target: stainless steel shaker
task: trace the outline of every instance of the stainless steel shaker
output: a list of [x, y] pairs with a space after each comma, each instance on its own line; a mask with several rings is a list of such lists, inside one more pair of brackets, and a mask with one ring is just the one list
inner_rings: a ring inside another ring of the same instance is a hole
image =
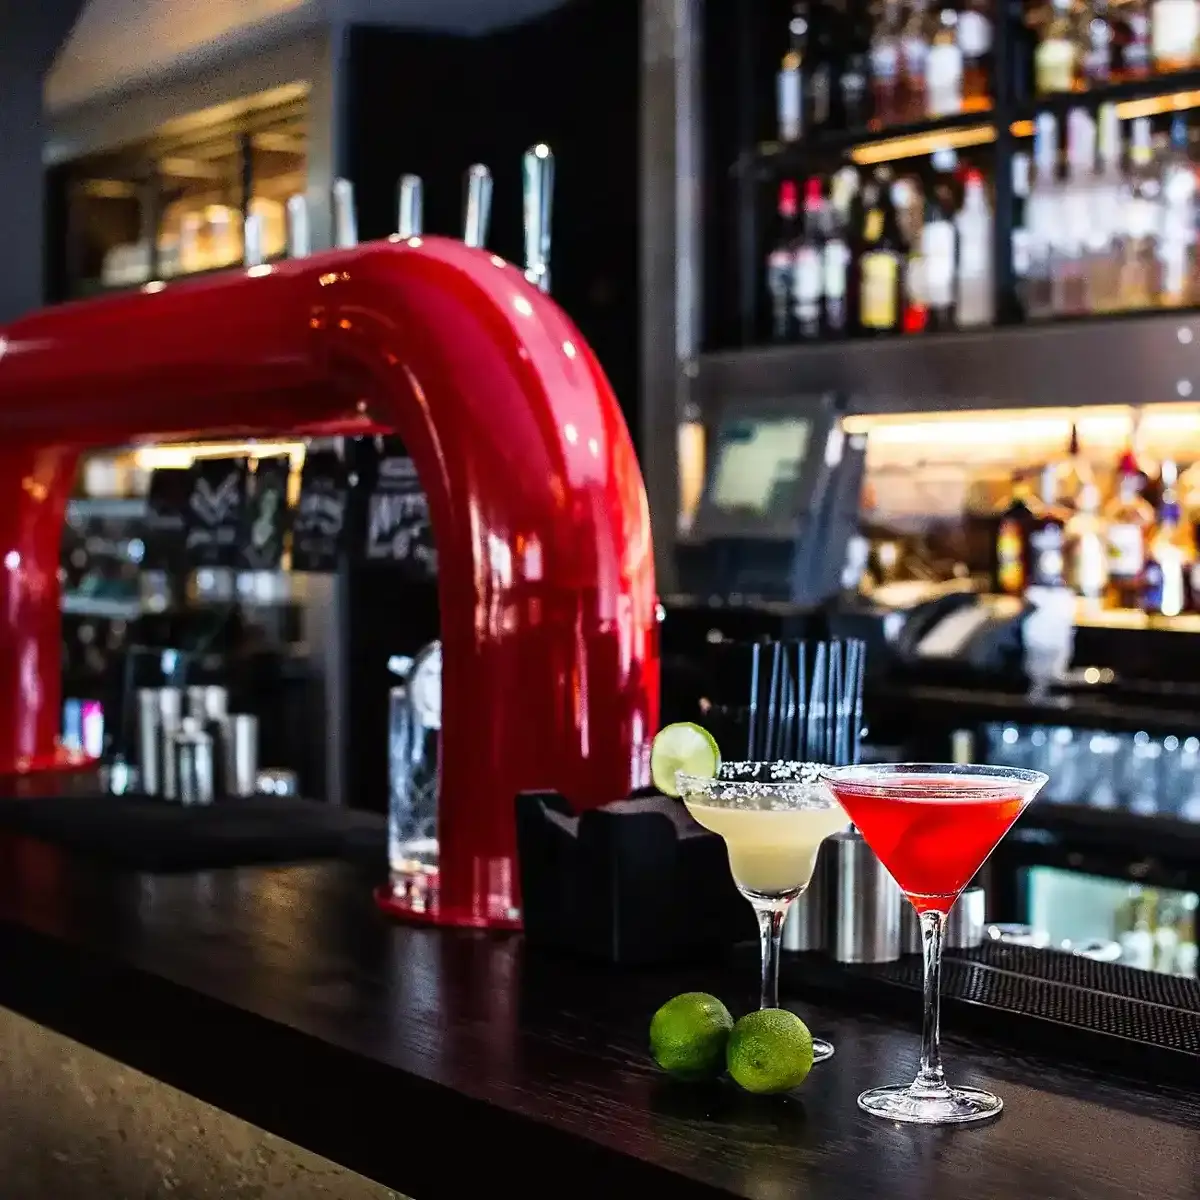
[[253, 796], [258, 791], [259, 764], [259, 719], [251, 714], [230, 714], [226, 722], [225, 767], [225, 795], [244, 797]]
[[785, 950], [801, 952], [826, 950], [828, 943], [829, 884], [830, 878], [829, 862], [832, 856], [826, 841], [820, 848], [814, 873], [806, 891], [791, 904], [783, 927], [782, 946]]
[[174, 746], [175, 786], [173, 795], [184, 805], [210, 804], [215, 796], [213, 738], [193, 716], [183, 719], [173, 739]]
[[[950, 950], [966, 950], [978, 948], [984, 943], [986, 924], [986, 894], [983, 888], [975, 887], [965, 889], [949, 913], [943, 937], [944, 948]], [[911, 905], [904, 905], [902, 920], [902, 932], [903, 954], [922, 954], [922, 940], [919, 920]]]
[[138, 736], [137, 740], [138, 772], [145, 794], [173, 798], [176, 793], [175, 753], [174, 736], [178, 732], [183, 715], [183, 693], [178, 687], [138, 689]]
[[898, 886], [860, 835], [850, 830], [835, 835], [826, 841], [834, 879], [831, 893], [833, 897], [833, 956], [838, 962], [871, 964], [892, 962], [900, 958], [902, 894]]

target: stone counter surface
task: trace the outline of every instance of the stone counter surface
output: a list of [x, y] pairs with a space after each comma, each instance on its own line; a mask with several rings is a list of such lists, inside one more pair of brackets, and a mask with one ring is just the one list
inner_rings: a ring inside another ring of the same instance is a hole
[[397, 1193], [16, 1014], [0, 1008], [0, 1192], [6, 1200], [75, 1200], [132, 1200], [160, 1196], [208, 1200], [405, 1200]]
[[[533, 1197], [707, 1197], [924, 1200], [1200, 1200], [1200, 1093], [1145, 1085], [1022, 1054], [1019, 1048], [964, 1041], [948, 1027], [945, 1049], [952, 1080], [992, 1087], [1006, 1098], [1006, 1112], [993, 1124], [948, 1130], [888, 1126], [858, 1111], [854, 1098], [865, 1086], [910, 1078], [918, 1049], [914, 1025], [796, 1003], [812, 1027], [837, 1045], [835, 1059], [816, 1067], [803, 1089], [784, 1098], [753, 1098], [728, 1085], [686, 1088], [663, 1077], [646, 1058], [646, 1029], [655, 1007], [674, 993], [699, 987], [721, 994], [737, 1013], [751, 1006], [756, 979], [751, 962], [663, 973], [613, 970], [530, 954], [519, 937], [390, 926], [373, 909], [370, 878], [348, 865], [323, 865], [155, 878], [104, 871], [35, 842], [0, 837], [0, 1004], [88, 1049], [18, 1049], [46, 1033], [0, 1032], [0, 1055], [65, 1055], [56, 1066], [7, 1066], [14, 1090], [47, 1072], [61, 1094], [61, 1120], [38, 1119], [39, 1161], [79, 1154], [94, 1120], [71, 1077], [73, 1056], [104, 1055], [120, 1084], [110, 1129], [132, 1131], [142, 1120], [138, 1088], [175, 1088], [163, 1125], [129, 1141], [133, 1190], [111, 1193], [127, 1200], [156, 1195], [208, 1197], [206, 1173], [262, 1171], [240, 1194], [269, 1197], [280, 1178], [304, 1181], [277, 1193], [300, 1200], [327, 1194], [353, 1200], [395, 1193], [430, 1200], [516, 1190]], [[193, 1114], [213, 1109], [237, 1119], [226, 1134]], [[106, 1194], [52, 1190], [55, 1200]], [[2, 1148], [22, 1158], [14, 1135]]]

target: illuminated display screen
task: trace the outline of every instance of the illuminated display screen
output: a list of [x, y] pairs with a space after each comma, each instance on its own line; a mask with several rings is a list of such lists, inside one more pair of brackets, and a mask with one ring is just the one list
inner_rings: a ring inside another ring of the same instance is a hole
[[811, 425], [807, 420], [791, 417], [732, 420], [720, 428], [709, 499], [713, 507], [722, 511], [764, 517], [779, 515], [779, 508], [791, 500], [809, 445]]

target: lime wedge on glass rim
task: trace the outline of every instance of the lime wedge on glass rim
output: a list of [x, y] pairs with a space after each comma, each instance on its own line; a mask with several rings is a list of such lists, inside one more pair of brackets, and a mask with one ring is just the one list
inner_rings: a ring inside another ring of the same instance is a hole
[[651, 748], [650, 763], [653, 783], [663, 794], [678, 798], [679, 793], [676, 783], [676, 774], [680, 772], [701, 778], [712, 778], [716, 776], [721, 762], [718, 746], [711, 734], [700, 726], [691, 722], [679, 722], [664, 727], [656, 736]]

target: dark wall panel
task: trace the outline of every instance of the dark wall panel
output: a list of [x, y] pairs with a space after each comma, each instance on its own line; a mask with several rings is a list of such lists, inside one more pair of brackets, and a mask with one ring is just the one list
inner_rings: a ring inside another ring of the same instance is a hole
[[639, 14], [637, 0], [578, 0], [525, 26], [474, 39], [359, 28], [351, 34], [346, 136], [347, 167], [357, 189], [363, 238], [383, 236], [395, 228], [395, 182], [404, 171], [424, 176], [427, 231], [461, 237], [463, 174], [476, 161], [488, 164], [496, 179], [490, 247], [511, 261], [522, 261], [521, 155], [533, 142], [546, 141], [556, 154], [553, 293], [595, 348], [622, 403], [631, 430], [638, 430], [638, 138]]

